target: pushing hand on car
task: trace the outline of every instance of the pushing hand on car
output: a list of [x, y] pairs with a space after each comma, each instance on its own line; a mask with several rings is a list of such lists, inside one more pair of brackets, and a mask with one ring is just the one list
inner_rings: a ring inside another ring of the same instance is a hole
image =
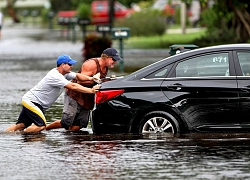
[[100, 90], [101, 85], [99, 84], [96, 85], [92, 87], [94, 88], [92, 88], [94, 91], [95, 93], [99, 88]]
[[94, 75], [93, 77], [94, 79], [92, 80], [98, 84], [102, 83], [101, 82], [100, 75], [100, 73], [98, 73]]

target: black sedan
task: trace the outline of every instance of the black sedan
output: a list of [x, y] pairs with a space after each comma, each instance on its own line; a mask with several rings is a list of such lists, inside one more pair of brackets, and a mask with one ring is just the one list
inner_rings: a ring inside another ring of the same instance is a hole
[[160, 132], [177, 133], [200, 132], [249, 132], [250, 126], [250, 44], [233, 44], [201, 48], [181, 53], [167, 58], [150, 65], [122, 78], [115, 80], [103, 83], [101, 89], [96, 93], [95, 102], [95, 107], [92, 112], [91, 117], [92, 127], [94, 133], [156, 133]]

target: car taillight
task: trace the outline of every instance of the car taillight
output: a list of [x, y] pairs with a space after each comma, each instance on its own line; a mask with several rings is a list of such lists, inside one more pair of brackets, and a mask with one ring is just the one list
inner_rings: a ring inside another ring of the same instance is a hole
[[114, 90], [100, 91], [96, 92], [95, 97], [95, 103], [98, 104], [102, 103], [121, 94], [125, 91], [122, 89], [120, 90]]

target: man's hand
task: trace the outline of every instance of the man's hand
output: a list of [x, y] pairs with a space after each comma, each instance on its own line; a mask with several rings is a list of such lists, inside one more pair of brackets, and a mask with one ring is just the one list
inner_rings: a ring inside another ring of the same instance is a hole
[[99, 88], [100, 90], [101, 85], [97, 84], [98, 85], [93, 86], [93, 88], [92, 88], [94, 91], [95, 93]]
[[100, 72], [96, 74], [93, 76], [95, 82], [99, 84], [101, 83], [100, 74]]

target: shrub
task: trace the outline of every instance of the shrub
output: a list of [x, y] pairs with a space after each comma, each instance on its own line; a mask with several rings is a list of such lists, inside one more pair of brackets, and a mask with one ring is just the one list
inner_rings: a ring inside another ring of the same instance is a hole
[[103, 51], [107, 48], [111, 47], [112, 41], [107, 37], [101, 37], [94, 35], [90, 34], [85, 38], [83, 42], [84, 42], [84, 47], [82, 53], [82, 55], [85, 60], [96, 57], [100, 57]]
[[79, 18], [90, 18], [91, 10], [91, 9], [90, 5], [83, 3], [81, 4], [80, 4], [77, 10], [77, 15], [78, 13]]
[[145, 10], [140, 12], [136, 12], [131, 15], [131, 17], [118, 20], [116, 20], [114, 25], [117, 27], [126, 27], [130, 28], [131, 34], [131, 36], [141, 36], [158, 35], [162, 35], [165, 33], [166, 29], [166, 21], [165, 17], [161, 14], [161, 12], [157, 10], [153, 10], [149, 9], [150, 10]]

